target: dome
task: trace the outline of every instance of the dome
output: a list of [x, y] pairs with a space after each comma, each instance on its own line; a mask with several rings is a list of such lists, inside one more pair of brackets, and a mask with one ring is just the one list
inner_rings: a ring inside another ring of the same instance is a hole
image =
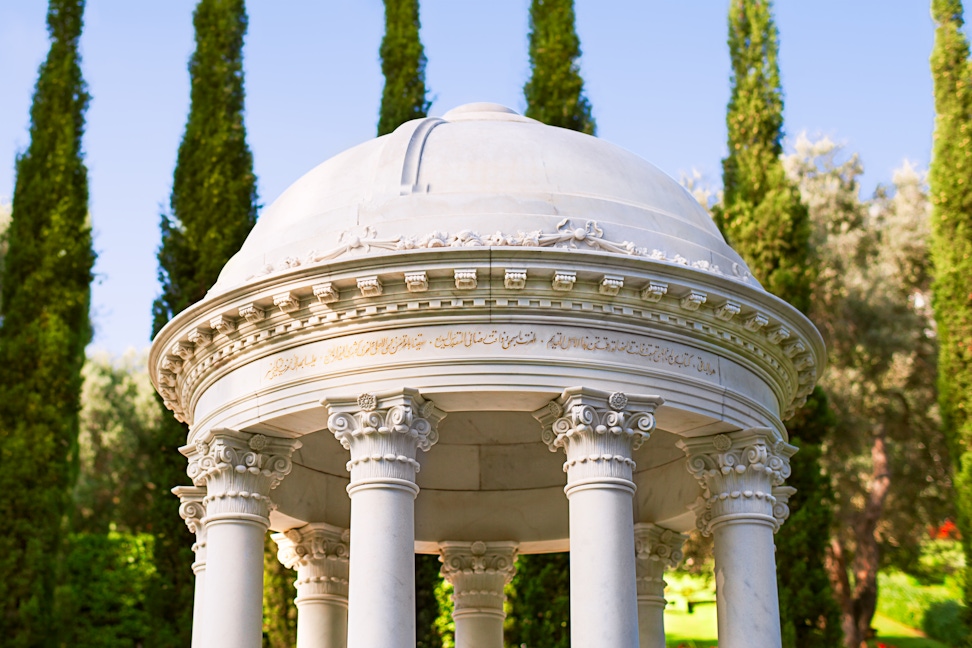
[[659, 261], [692, 266], [756, 285], [738, 254], [730, 248], [703, 207], [678, 183], [651, 164], [619, 146], [591, 136], [542, 124], [497, 104], [477, 103], [458, 107], [441, 116], [409, 121], [392, 133], [351, 148], [314, 168], [285, 191], [262, 215], [240, 251], [227, 263], [210, 295], [219, 294], [269, 274], [350, 256], [387, 254], [441, 247], [524, 246], [565, 248], [646, 257]]

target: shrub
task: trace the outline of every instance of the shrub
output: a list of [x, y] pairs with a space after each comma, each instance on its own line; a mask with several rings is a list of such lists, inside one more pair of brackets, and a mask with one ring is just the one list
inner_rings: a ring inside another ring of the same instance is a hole
[[61, 645], [76, 648], [129, 648], [143, 645], [151, 634], [152, 620], [146, 606], [146, 601], [154, 576], [152, 557], [152, 537], [145, 534], [126, 534], [113, 532], [106, 535], [96, 534], [74, 534], [69, 539], [64, 565], [64, 585], [58, 593], [58, 616], [60, 620]]
[[933, 602], [925, 612], [921, 628], [928, 636], [951, 646], [965, 646], [970, 638], [969, 632], [964, 624], [965, 608], [959, 601], [951, 599]]

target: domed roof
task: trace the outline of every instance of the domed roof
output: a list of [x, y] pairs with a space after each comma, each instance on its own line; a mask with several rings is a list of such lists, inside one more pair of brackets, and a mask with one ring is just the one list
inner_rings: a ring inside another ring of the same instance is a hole
[[391, 254], [437, 247], [498, 246], [556, 247], [645, 257], [659, 261], [689, 265], [756, 285], [738, 254], [730, 248], [705, 210], [683, 187], [650, 163], [624, 149], [595, 137], [543, 124], [497, 104], [478, 103], [461, 106], [440, 117], [409, 121], [390, 134], [358, 145], [317, 166], [287, 189], [263, 214], [239, 252], [227, 263], [210, 295], [221, 293], [268, 274], [349, 256]]

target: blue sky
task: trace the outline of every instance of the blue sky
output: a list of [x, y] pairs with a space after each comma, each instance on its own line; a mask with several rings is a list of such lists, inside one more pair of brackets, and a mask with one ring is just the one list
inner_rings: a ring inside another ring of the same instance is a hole
[[[168, 200], [175, 157], [188, 109], [188, 58], [193, 48], [192, 1], [136, 2], [129, 0], [88, 0], [82, 45], [83, 71], [92, 95], [85, 141], [98, 260], [92, 310], [96, 331], [93, 347], [117, 353], [149, 343], [151, 302], [157, 294], [156, 265], [159, 214]], [[927, 168], [930, 156], [933, 110], [928, 61], [934, 35], [927, 2], [915, 0], [777, 0], [787, 135], [828, 135], [863, 157], [866, 193], [889, 178], [905, 158]], [[711, 184], [719, 184], [725, 145], [725, 107], [730, 93], [725, 0], [575, 0], [583, 54], [581, 66], [600, 136], [639, 154], [676, 178], [696, 168]], [[253, 151], [261, 203], [270, 204], [290, 183], [321, 161], [374, 136], [382, 81], [377, 54], [384, 24], [381, 0], [249, 1], [250, 28], [245, 49], [248, 140]], [[493, 101], [524, 110], [522, 87], [527, 78], [527, 0], [421, 0], [421, 18], [433, 115], [470, 101]], [[11, 199], [15, 155], [28, 145], [28, 111], [38, 68], [48, 49], [43, 0], [3, 0], [0, 11], [0, 202]]]

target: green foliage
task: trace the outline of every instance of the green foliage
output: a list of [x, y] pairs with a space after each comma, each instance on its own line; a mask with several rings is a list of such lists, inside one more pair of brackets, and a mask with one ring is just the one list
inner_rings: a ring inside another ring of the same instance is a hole
[[383, 89], [378, 128], [378, 136], [391, 132], [404, 122], [426, 116], [430, 103], [426, 98], [425, 73], [426, 58], [419, 34], [420, 28], [418, 0], [385, 0], [385, 32], [380, 48], [381, 66], [385, 81]]
[[265, 537], [263, 561], [264, 567], [263, 612], [263, 648], [290, 648], [296, 644], [297, 628], [297, 610], [294, 602], [296, 595], [295, 572], [283, 565], [277, 558], [277, 546], [268, 533]]
[[737, 0], [730, 3], [728, 41], [732, 65], [731, 94], [727, 115], [729, 156], [723, 160], [724, 200], [715, 210], [715, 221], [729, 242], [768, 291], [782, 298], [804, 312], [808, 311], [813, 267], [809, 248], [810, 228], [808, 213], [795, 186], [787, 179], [781, 162], [783, 127], [783, 104], [778, 61], [778, 34], [772, 18], [772, 4], [767, 0]]
[[113, 532], [104, 534], [74, 534], [68, 539], [63, 578], [66, 584], [58, 593], [58, 625], [61, 630], [60, 645], [75, 648], [127, 648], [146, 644], [152, 632], [152, 618], [147, 606], [147, 599], [153, 582], [152, 537], [146, 534], [137, 535]]
[[79, 447], [79, 471], [73, 494], [75, 509], [73, 528], [75, 532], [106, 533], [111, 529], [136, 533], [144, 532], [153, 526], [148, 516], [154, 498], [160, 496], [169, 499], [169, 493], [146, 483], [145, 477], [150, 458], [147, 449], [156, 434], [161, 416], [147, 370], [145, 354], [132, 351], [116, 360], [103, 353], [88, 358], [83, 370], [84, 381], [81, 400]]
[[876, 576], [882, 560], [905, 564], [915, 560], [926, 529], [949, 515], [951, 495], [947, 454], [939, 432], [935, 406], [935, 343], [929, 305], [929, 278], [927, 268], [927, 226], [928, 204], [921, 174], [907, 166], [895, 173], [893, 195], [882, 187], [870, 201], [860, 201], [858, 180], [864, 169], [855, 155], [844, 160], [840, 148], [827, 139], [812, 142], [801, 136], [796, 143], [796, 152], [785, 159], [789, 174], [797, 181], [814, 225], [814, 242], [821, 269], [815, 281], [812, 318], [823, 334], [828, 348], [828, 364], [820, 379], [836, 416], [833, 433], [826, 436], [823, 464], [834, 486], [836, 523], [832, 543], [840, 550], [834, 558], [831, 578], [842, 582], [838, 592], [846, 621], [854, 628], [868, 628], [879, 586]]
[[522, 555], [518, 557], [516, 565], [517, 571], [512, 583], [512, 590], [509, 594], [511, 611], [506, 632], [506, 639], [509, 644], [531, 648], [570, 648], [569, 611], [569, 553], [554, 554]]
[[923, 629], [928, 636], [953, 646], [964, 645], [964, 641], [968, 639], [968, 632], [963, 623], [964, 608], [959, 601], [963, 592], [954, 579], [948, 578], [940, 585], [924, 585], [916, 578], [896, 570], [889, 570], [878, 575], [881, 591], [878, 606], [879, 612], [898, 622], [911, 627]]
[[[193, 16], [197, 46], [190, 59], [191, 103], [184, 135], [178, 151], [169, 211], [161, 217], [161, 244], [158, 254], [161, 294], [153, 305], [153, 333], [157, 333], [171, 317], [204, 297], [228, 259], [239, 249], [256, 220], [257, 208], [256, 182], [243, 119], [244, 95], [242, 49], [247, 26], [247, 16], [243, 0], [200, 0]], [[152, 602], [158, 625], [151, 645], [177, 646], [188, 645], [193, 592], [191, 540], [179, 517], [177, 498], [155, 497], [150, 516], [153, 522], [157, 577]], [[150, 448], [149, 482], [162, 490], [185, 481], [185, 460], [177, 451], [187, 438], [188, 429], [164, 411], [159, 431]]]
[[442, 612], [436, 592], [441, 586], [443, 580], [440, 574], [439, 555], [415, 554], [416, 612], [416, 626], [417, 648], [444, 648], [443, 638], [438, 627], [438, 620]]
[[531, 66], [531, 76], [523, 88], [527, 104], [526, 115], [544, 123], [593, 135], [597, 130], [590, 103], [584, 93], [583, 80], [580, 74], [578, 60], [581, 55], [580, 42], [575, 29], [575, 16], [573, 0], [532, 0], [530, 10], [529, 54]]
[[454, 605], [453, 598], [453, 586], [446, 579], [440, 579], [434, 590], [435, 598], [438, 606], [439, 614], [434, 623], [435, 631], [441, 639], [441, 648], [455, 648], [455, 622], [453, 618]]
[[89, 99], [79, 65], [78, 43], [82, 29], [83, 0], [51, 0], [47, 17], [51, 45], [47, 58], [41, 66], [31, 109], [30, 145], [16, 160], [16, 177], [2, 281], [3, 324], [0, 333], [0, 492], [0, 633], [6, 646], [53, 646], [58, 628], [51, 618], [66, 520], [70, 513], [70, 488], [75, 475], [83, 352], [92, 334], [88, 314], [93, 261], [88, 210], [87, 174], [82, 157], [84, 115]]
[[965, 624], [967, 613], [964, 606], [958, 600], [951, 599], [942, 601], [934, 601], [926, 610], [921, 628], [930, 637], [952, 646], [968, 645], [970, 634]]
[[[963, 534], [967, 565], [972, 566], [972, 197], [972, 66], [968, 40], [963, 30], [963, 8], [960, 0], [932, 0], [932, 15], [936, 25], [935, 42], [931, 58], [936, 114], [932, 161], [929, 177], [932, 212], [932, 256], [934, 271], [933, 301], [939, 344], [939, 401], [944, 429], [950, 445], [954, 467], [958, 525]], [[966, 578], [967, 586], [964, 597], [967, 609], [972, 608], [972, 578]]]
[[798, 490], [789, 501], [791, 514], [776, 536], [777, 564], [777, 572], [783, 640], [783, 645], [802, 648], [839, 646], [842, 635], [838, 606], [834, 600], [827, 574], [822, 567], [825, 563], [827, 544], [820, 539], [828, 537], [833, 520], [832, 505], [833, 496], [828, 478], [820, 469], [822, 457], [822, 444], [831, 434], [836, 421], [823, 390], [817, 387], [811, 395], [807, 403], [788, 423], [790, 442], [801, 449], [791, 460], [791, 474], [786, 483]]

